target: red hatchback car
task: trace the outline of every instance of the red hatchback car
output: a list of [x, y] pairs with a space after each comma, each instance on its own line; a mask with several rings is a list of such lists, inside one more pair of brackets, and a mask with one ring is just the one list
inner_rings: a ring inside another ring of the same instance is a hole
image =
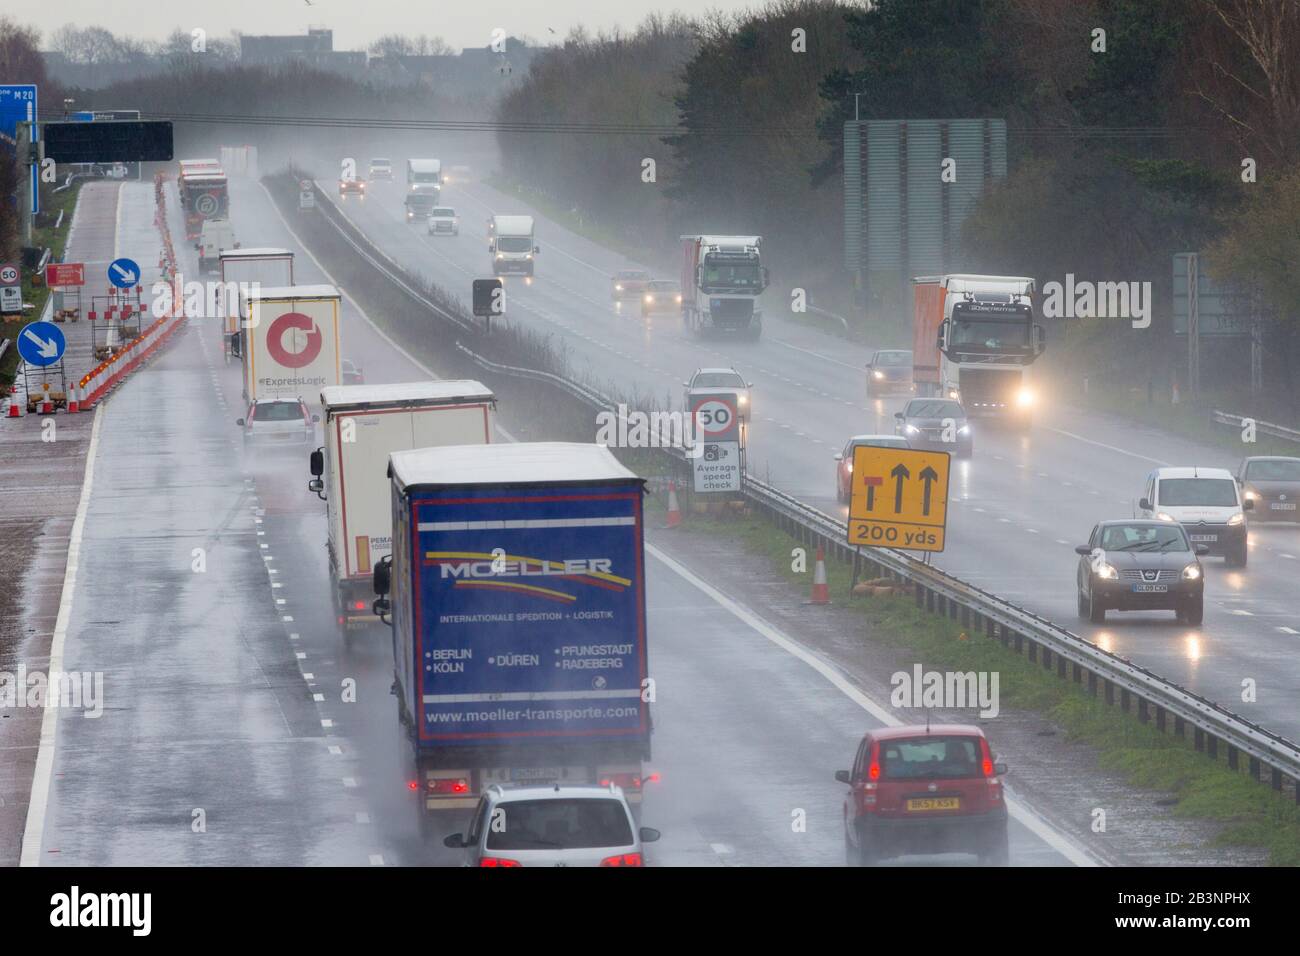
[[910, 854], [960, 852], [977, 854], [984, 865], [1004, 866], [1009, 863], [1008, 816], [1000, 777], [1006, 773], [1006, 765], [996, 762], [984, 734], [978, 727], [967, 725], [924, 725], [880, 728], [868, 732], [861, 741], [852, 770], [836, 771], [835, 779], [850, 786], [844, 805], [846, 860], [850, 866], [871, 865], [886, 858]]

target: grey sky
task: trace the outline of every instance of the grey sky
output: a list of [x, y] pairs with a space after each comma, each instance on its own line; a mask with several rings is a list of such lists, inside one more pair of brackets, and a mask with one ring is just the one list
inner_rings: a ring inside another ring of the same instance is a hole
[[711, 9], [734, 11], [763, 5], [761, 0], [579, 0], [462, 0], [454, 3], [411, 0], [313, 0], [309, 7], [304, 0], [224, 0], [202, 3], [179, 0], [122, 0], [107, 4], [100, 0], [62, 0], [56, 3], [32, 4], [11, 13], [20, 22], [38, 28], [46, 41], [57, 28], [69, 22], [81, 27], [99, 25], [118, 33], [130, 32], [139, 39], [162, 39], [174, 28], [203, 27], [210, 36], [223, 36], [236, 29], [247, 34], [304, 33], [309, 25], [333, 28], [336, 49], [361, 49], [385, 33], [440, 35], [455, 48], [488, 45], [493, 29], [500, 27], [512, 35], [526, 35], [543, 44], [561, 39], [573, 26], [582, 25], [592, 32], [620, 27], [631, 29], [650, 12], [666, 12], [676, 9], [694, 16]]

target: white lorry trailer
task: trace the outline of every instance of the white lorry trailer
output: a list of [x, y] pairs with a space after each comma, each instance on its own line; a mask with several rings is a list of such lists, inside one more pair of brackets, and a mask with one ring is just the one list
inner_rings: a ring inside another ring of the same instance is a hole
[[768, 269], [761, 262], [761, 236], [731, 236], [689, 235], [680, 237], [683, 243], [681, 283], [683, 321], [686, 328], [699, 335], [709, 330], [747, 335], [751, 339], [759, 339], [762, 329], [762, 312], [756, 303], [769, 281]]
[[533, 216], [522, 215], [496, 215], [490, 222], [489, 252], [493, 257], [493, 271], [495, 275], [515, 273], [534, 276], [534, 258], [541, 250], [535, 243]]
[[341, 294], [331, 285], [258, 288], [240, 291], [241, 312], [246, 318], [239, 334], [239, 348], [243, 361], [244, 398], [250, 402], [272, 399], [303, 399], [308, 402], [326, 386], [342, 384], [340, 344]]
[[242, 318], [240, 311], [241, 301], [239, 291], [265, 288], [281, 288], [294, 285], [293, 268], [294, 254], [288, 249], [263, 247], [223, 249], [219, 257], [219, 267], [221, 282], [219, 289], [218, 313], [222, 318], [222, 336], [223, 350], [228, 358], [232, 354], [232, 347], [236, 347]]
[[344, 632], [359, 622], [376, 620], [371, 610], [373, 566], [392, 551], [391, 506], [387, 464], [390, 453], [416, 448], [490, 443], [496, 399], [487, 387], [474, 380], [449, 380], [381, 385], [330, 386], [320, 392], [325, 444], [310, 455], [311, 482], [308, 487], [327, 502], [328, 532], [327, 546], [336, 620]]

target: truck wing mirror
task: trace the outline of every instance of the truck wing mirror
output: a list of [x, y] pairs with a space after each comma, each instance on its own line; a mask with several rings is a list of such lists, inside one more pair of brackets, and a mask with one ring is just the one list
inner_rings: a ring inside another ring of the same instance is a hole
[[944, 319], [940, 324], [937, 337], [937, 347], [941, 350], [945, 350], [947, 347], [948, 320]]
[[323, 474], [324, 468], [323, 448], [319, 448], [310, 454], [309, 471], [314, 476], [319, 477]]
[[1045, 351], [1046, 343], [1046, 337], [1044, 327], [1040, 325], [1033, 325], [1034, 339], [1034, 350], [1036, 355], [1041, 354]]
[[1243, 511], [1249, 511], [1254, 509], [1255, 503], [1253, 499], [1249, 498], [1245, 498], [1242, 502]]
[[244, 426], [245, 424], [245, 419], [241, 418], [236, 420], [236, 424], [239, 426]]
[[375, 565], [372, 575], [372, 585], [374, 593], [382, 597], [389, 593], [391, 584], [391, 555], [382, 559]]
[[1144, 497], [1139, 500], [1139, 508], [1143, 510], [1152, 510], [1152, 505], [1149, 499]]
[[533, 253], [536, 255], [540, 254], [540, 247], [538, 246], [534, 246], [533, 249]]

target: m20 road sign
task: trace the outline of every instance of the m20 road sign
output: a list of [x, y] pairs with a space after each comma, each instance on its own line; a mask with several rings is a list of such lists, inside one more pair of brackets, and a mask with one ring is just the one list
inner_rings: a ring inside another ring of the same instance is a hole
[[937, 552], [944, 551], [950, 463], [950, 453], [859, 445], [854, 450], [847, 540], [849, 544]]

